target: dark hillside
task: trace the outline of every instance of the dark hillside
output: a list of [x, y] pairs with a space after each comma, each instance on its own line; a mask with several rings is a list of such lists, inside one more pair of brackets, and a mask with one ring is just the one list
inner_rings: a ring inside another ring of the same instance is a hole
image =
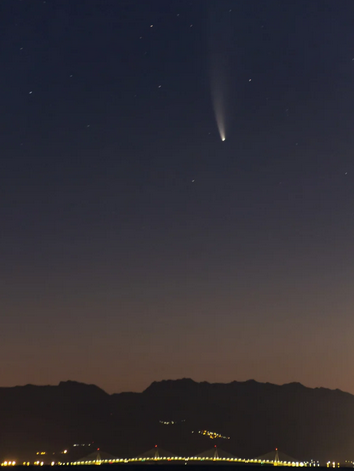
[[[134, 456], [152, 448], [155, 444], [177, 454], [187, 455], [200, 453], [215, 444], [239, 457], [258, 457], [277, 447], [284, 452], [301, 460], [313, 459], [342, 461], [353, 459], [354, 396], [338, 390], [334, 391], [322, 388], [310, 389], [296, 383], [280, 386], [252, 381], [221, 384], [197, 383], [189, 379], [172, 381], [153, 382], [143, 393], [125, 393], [109, 395], [97, 387], [73, 382], [63, 382], [56, 386], [29, 386], [10, 388], [0, 388], [0, 458], [6, 459], [10, 455], [32, 455], [36, 451], [43, 450], [57, 453], [66, 448], [71, 449], [74, 443], [89, 443], [117, 456]], [[206, 429], [231, 439], [217, 438], [213, 440], [197, 432]], [[76, 455], [81, 451], [76, 449]]]

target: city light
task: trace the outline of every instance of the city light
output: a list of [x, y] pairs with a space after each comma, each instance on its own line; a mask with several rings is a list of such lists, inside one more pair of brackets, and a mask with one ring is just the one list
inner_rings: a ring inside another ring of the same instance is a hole
[[[196, 433], [202, 434], [200, 435], [206, 436], [211, 439], [214, 439], [219, 438], [228, 440], [231, 438], [227, 436], [224, 436], [216, 432], [214, 432], [206, 430], [200, 430]], [[194, 433], [194, 431], [191, 432]]]

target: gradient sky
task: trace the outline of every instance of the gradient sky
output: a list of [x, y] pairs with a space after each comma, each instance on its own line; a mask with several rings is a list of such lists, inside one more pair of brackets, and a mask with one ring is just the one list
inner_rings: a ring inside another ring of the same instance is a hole
[[[338, 388], [354, 393], [352, 369], [354, 354], [354, 159], [354, 5], [352, 0], [45, 0], [2, 0], [0, 8], [0, 280], [0, 385], [53, 384], [69, 379], [97, 384], [108, 392], [142, 391], [154, 380], [188, 377], [215, 382], [253, 379], [278, 383], [298, 381], [306, 385]], [[220, 140], [211, 97], [223, 98], [222, 118], [226, 127], [226, 142]]]

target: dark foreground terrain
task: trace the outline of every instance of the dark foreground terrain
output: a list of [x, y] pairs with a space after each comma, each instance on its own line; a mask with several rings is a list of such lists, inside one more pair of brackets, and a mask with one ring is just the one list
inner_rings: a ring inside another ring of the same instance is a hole
[[[155, 467], [159, 471], [170, 470], [172, 465], [174, 471], [184, 471], [187, 465], [175, 464], [152, 464], [146, 465], [148, 464], [134, 465], [129, 464], [107, 465], [100, 465], [100, 471], [111, 471], [119, 467], [129, 468], [129, 471], [141, 471], [144, 467], [148, 466], [148, 469], [153, 471]], [[223, 464], [219, 464], [209, 463], [210, 464], [202, 465], [188, 464], [187, 466], [193, 466], [194, 471], [202, 471], [211, 466], [214, 471], [218, 471], [218, 469], [225, 469], [225, 466], [229, 468], [236, 467], [238, 471], [250, 471], [250, 465], [240, 465], [227, 463]], [[79, 471], [97, 471], [97, 466], [94, 465], [76, 466], [72, 469], [76, 469]], [[44, 471], [64, 469], [68, 469], [68, 467], [58, 466], [43, 466], [39, 468]], [[256, 465], [252, 465], [252, 471], [262, 470], [266, 467], [271, 467], [264, 465], [260, 466]], [[21, 468], [31, 471], [39, 470], [37, 466], [21, 466]], [[277, 469], [288, 470], [293, 468], [277, 466]], [[317, 470], [323, 470], [329, 468], [320, 467], [316, 467]], [[299, 467], [294, 469], [300, 469]]]
[[[157, 445], [173, 454], [184, 456], [194, 455], [216, 445], [240, 458], [255, 458], [277, 448], [300, 461], [319, 460], [323, 463], [328, 460], [340, 462], [354, 459], [354, 396], [337, 390], [307, 388], [297, 383], [280, 386], [252, 381], [221, 384], [197, 383], [189, 379], [173, 381], [154, 382], [143, 393], [125, 393], [109, 395], [96, 386], [64, 381], [57, 386], [28, 386], [9, 388], [0, 388], [0, 461], [13, 458], [18, 462], [35, 460], [35, 451], [46, 451], [45, 461], [72, 461], [88, 454], [98, 448], [117, 457], [133, 457]], [[199, 433], [200, 430], [208, 430], [229, 438], [217, 438], [213, 440]], [[73, 444], [90, 444], [90, 446], [73, 448]], [[64, 457], [60, 452], [68, 448], [68, 454]]]

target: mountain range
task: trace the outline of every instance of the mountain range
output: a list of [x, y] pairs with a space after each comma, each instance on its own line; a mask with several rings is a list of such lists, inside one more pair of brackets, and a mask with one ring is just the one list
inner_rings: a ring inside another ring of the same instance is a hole
[[[47, 452], [47, 456], [55, 455], [55, 461], [64, 449], [68, 450], [68, 459], [79, 458], [98, 448], [119, 457], [134, 457], [156, 445], [177, 454], [185, 456], [197, 454], [215, 445], [241, 458], [255, 458], [277, 448], [299, 460], [343, 461], [354, 459], [354, 395], [340, 391], [321, 388], [310, 389], [296, 382], [281, 386], [253, 381], [211, 384], [206, 382], [198, 383], [190, 379], [153, 382], [143, 393], [122, 393], [109, 395], [97, 386], [68, 381], [55, 386], [20, 386], [0, 389], [0, 459], [32, 460], [37, 451]], [[214, 439], [207, 432], [213, 432]]]

